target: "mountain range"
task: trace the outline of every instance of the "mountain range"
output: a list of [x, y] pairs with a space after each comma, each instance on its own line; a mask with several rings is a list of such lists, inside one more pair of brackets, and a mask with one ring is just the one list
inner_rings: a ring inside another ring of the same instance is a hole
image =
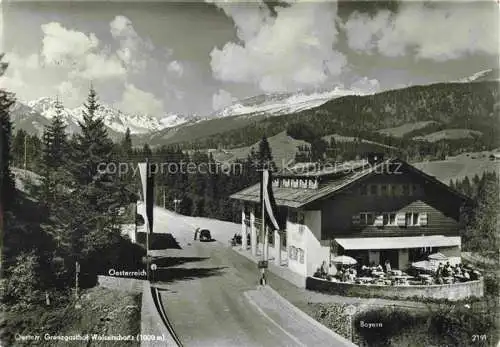
[[[146, 143], [154, 145], [191, 141], [210, 137], [225, 132], [235, 131], [261, 122], [271, 117], [285, 117], [301, 115], [312, 112], [317, 113], [331, 113], [329, 109], [335, 100], [349, 100], [360, 97], [365, 101], [381, 94], [393, 92], [389, 91], [376, 94], [357, 90], [349, 90], [336, 87], [330, 89], [285, 93], [263, 94], [239, 100], [230, 105], [212, 113], [209, 117], [204, 118], [194, 115], [166, 114], [160, 118], [145, 114], [131, 114], [105, 104], [100, 105], [97, 114], [103, 117], [109, 133], [113, 139], [120, 138], [128, 127], [133, 135], [134, 144], [139, 145]], [[44, 97], [39, 99], [26, 102], [17, 101], [12, 110], [12, 118], [15, 128], [40, 135], [55, 114], [56, 104], [56, 98]], [[467, 84], [488, 81], [499, 81], [499, 69], [488, 69], [449, 83], [463, 83]], [[82, 120], [83, 105], [72, 109], [64, 108], [63, 117], [68, 126], [68, 132], [73, 133], [79, 130], [78, 122]], [[378, 130], [391, 127], [398, 127], [410, 122], [429, 121], [433, 119], [419, 119], [415, 117], [399, 122], [389, 102], [384, 106], [389, 116], [393, 116], [394, 120], [387, 119], [383, 122], [379, 120], [380, 125]], [[399, 90], [408, 90], [415, 87], [408, 87]], [[331, 117], [338, 117], [338, 114], [332, 114]], [[366, 116], [371, 118], [371, 113]]]
[[[185, 116], [178, 114], [166, 114], [163, 118], [158, 118], [145, 114], [129, 114], [108, 105], [100, 104], [96, 115], [102, 117], [106, 126], [112, 138], [124, 133], [128, 127], [132, 134], [143, 134], [156, 131], [186, 123], [199, 121], [201, 118], [194, 116]], [[56, 115], [56, 111], [57, 99], [52, 97], [43, 97], [36, 100], [25, 102], [17, 101], [12, 108], [11, 117], [16, 129], [22, 129], [30, 133], [35, 133], [39, 135], [43, 132], [44, 126], [50, 123], [51, 119]], [[84, 105], [72, 109], [68, 108], [62, 108], [62, 117], [67, 125], [67, 129], [70, 134], [78, 131], [79, 127], [78, 123], [83, 120]]]

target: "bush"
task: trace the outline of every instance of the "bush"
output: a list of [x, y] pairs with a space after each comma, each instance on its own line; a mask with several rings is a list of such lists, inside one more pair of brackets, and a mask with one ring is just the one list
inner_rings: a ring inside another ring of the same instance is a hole
[[[429, 332], [443, 343], [449, 345], [458, 346], [483, 345], [488, 346], [494, 344], [498, 337], [498, 314], [494, 308], [486, 305], [472, 305], [471, 308], [463, 306], [440, 307], [437, 311], [431, 312], [429, 322]], [[474, 341], [472, 336], [486, 336], [489, 341]]]
[[[355, 330], [362, 340], [366, 341], [371, 346], [390, 346], [393, 339], [397, 336], [402, 334], [409, 329], [413, 329], [417, 326], [423, 324], [426, 320], [423, 314], [421, 313], [389, 308], [383, 308], [379, 309], [373, 309], [359, 314], [355, 319]], [[377, 325], [370, 327], [365, 326], [370, 323]]]
[[4, 295], [2, 300], [7, 303], [11, 303], [20, 309], [28, 309], [35, 303], [43, 301], [40, 289], [40, 269], [38, 261], [38, 257], [32, 252], [30, 253], [23, 253], [16, 258], [16, 264], [10, 268], [10, 274], [4, 281], [2, 285], [2, 290]]
[[349, 317], [345, 311], [347, 305], [327, 304], [317, 304], [314, 316], [315, 319], [323, 324], [332, 330], [344, 337], [349, 338], [350, 334]]

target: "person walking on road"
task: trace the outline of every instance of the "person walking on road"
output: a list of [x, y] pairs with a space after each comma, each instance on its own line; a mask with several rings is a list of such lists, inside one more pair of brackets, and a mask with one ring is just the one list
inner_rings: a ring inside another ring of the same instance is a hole
[[198, 240], [197, 239], [199, 232], [200, 228], [198, 226], [195, 230], [194, 236], [194, 240]]

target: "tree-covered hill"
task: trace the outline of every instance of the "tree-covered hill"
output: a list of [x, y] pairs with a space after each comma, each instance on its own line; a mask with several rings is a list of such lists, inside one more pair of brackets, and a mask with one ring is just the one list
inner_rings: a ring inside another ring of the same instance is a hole
[[[290, 124], [299, 123], [307, 124], [313, 128], [322, 136], [336, 133], [348, 136], [361, 136], [374, 141], [389, 137], [382, 134], [375, 134], [376, 130], [402, 126], [409, 123], [428, 122], [426, 126], [404, 134], [403, 139], [419, 136], [446, 129], [465, 129], [478, 131], [483, 134], [480, 139], [481, 145], [487, 148], [494, 148], [500, 146], [499, 90], [497, 82], [472, 82], [470, 83], [443, 83], [399, 89], [366, 96], [347, 96], [335, 99], [315, 108], [291, 114], [271, 117], [260, 116], [253, 118], [234, 117], [203, 121], [192, 125], [182, 126], [146, 138], [136, 139], [140, 143], [146, 141], [154, 145], [178, 143], [194, 148], [214, 148], [221, 146], [228, 148], [248, 146], [258, 141], [262, 135], [272, 136], [286, 130]], [[389, 144], [390, 140], [386, 140], [382, 143]]]

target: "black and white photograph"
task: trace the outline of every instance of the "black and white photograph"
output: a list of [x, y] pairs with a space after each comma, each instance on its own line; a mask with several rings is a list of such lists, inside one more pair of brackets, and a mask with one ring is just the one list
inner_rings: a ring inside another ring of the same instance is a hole
[[500, 347], [500, 2], [496, 0], [272, 0], [75, 0], [0, 0], [0, 347], [125, 347], [441, 347]]

